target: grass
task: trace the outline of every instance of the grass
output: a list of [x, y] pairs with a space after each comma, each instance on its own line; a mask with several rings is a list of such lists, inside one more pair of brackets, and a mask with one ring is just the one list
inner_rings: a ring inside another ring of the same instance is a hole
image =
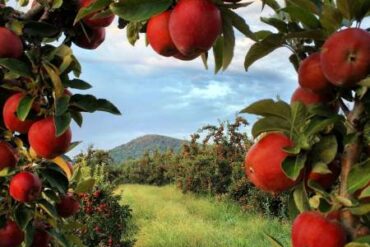
[[201, 197], [190, 194], [183, 194], [173, 186], [158, 187], [154, 186], [138, 185], [121, 185], [115, 192], [123, 195], [122, 202], [130, 205], [133, 210], [133, 221], [138, 225], [138, 231], [136, 237], [137, 241], [135, 247], [238, 247], [270, 247], [272, 245], [263, 233], [265, 232], [274, 236], [286, 246], [289, 246], [289, 236], [290, 226], [286, 223], [282, 223], [277, 220], [270, 219], [254, 214], [243, 213], [238, 205], [230, 202], [218, 202], [212, 198]]

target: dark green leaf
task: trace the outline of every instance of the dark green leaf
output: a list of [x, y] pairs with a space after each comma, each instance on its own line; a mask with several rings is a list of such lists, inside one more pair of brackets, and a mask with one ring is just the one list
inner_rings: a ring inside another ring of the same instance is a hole
[[287, 13], [295, 20], [300, 22], [305, 26], [308, 28], [313, 29], [319, 28], [320, 27], [320, 23], [319, 21], [314, 14], [313, 14], [306, 9], [294, 6], [291, 6], [284, 8], [281, 10]]
[[289, 104], [279, 100], [275, 102], [274, 100], [270, 99], [264, 99], [266, 100], [261, 100], [254, 103], [242, 110], [241, 113], [247, 113], [266, 117], [270, 116], [274, 116], [290, 121], [291, 119], [291, 110]]
[[82, 80], [78, 79], [75, 79], [71, 80], [63, 81], [63, 83], [65, 87], [69, 87], [71, 88], [83, 90], [90, 89], [92, 86], [88, 83]]
[[227, 68], [230, 64], [234, 55], [235, 39], [235, 37], [233, 29], [232, 22], [228, 15], [224, 15], [223, 18], [223, 38], [224, 36], [223, 43], [223, 70], [226, 70]]
[[310, 0], [288, 0], [288, 2], [297, 6], [308, 10], [312, 13], [317, 14], [319, 14], [319, 9], [317, 5]]
[[116, 106], [115, 106], [109, 101], [105, 99], [98, 99], [97, 104], [97, 111], [102, 111], [111, 113], [117, 115], [121, 115], [121, 113]]
[[70, 126], [71, 120], [71, 114], [68, 112], [67, 112], [62, 115], [58, 116], [54, 116], [56, 132], [56, 136], [58, 137], [65, 133], [65, 131], [67, 131]]
[[234, 12], [228, 9], [226, 10], [224, 10], [229, 18], [231, 19], [232, 23], [232, 24], [236, 29], [247, 37], [251, 39], [256, 41], [256, 38], [254, 34], [250, 29], [250, 28], [246, 22], [245, 19], [238, 15]]
[[304, 183], [302, 182], [296, 187], [293, 193], [293, 197], [297, 208], [301, 213], [310, 210], [310, 207], [307, 194]]
[[284, 33], [288, 31], [288, 25], [284, 21], [279, 19], [275, 17], [269, 17], [271, 18], [264, 17], [260, 17], [261, 21], [276, 28], [279, 31]]
[[65, 237], [65, 236], [58, 232], [54, 229], [50, 229], [46, 231], [48, 232], [50, 236], [52, 236], [55, 241], [56, 239], [56, 243], [57, 242], [59, 246], [66, 247], [70, 247], [71, 245], [67, 240]]
[[0, 58], [0, 65], [4, 67], [13, 73], [14, 73], [20, 76], [28, 77], [32, 77], [32, 71], [30, 67], [25, 63], [19, 60], [10, 58]]
[[57, 213], [56, 208], [50, 203], [46, 200], [44, 199], [40, 199], [42, 200], [39, 200], [37, 204], [48, 214], [52, 217], [54, 218], [58, 218], [59, 217]]
[[21, 100], [17, 108], [17, 116], [21, 121], [25, 121], [32, 107], [33, 103], [35, 99], [35, 98], [28, 95], [25, 95]]
[[55, 114], [56, 116], [60, 116], [64, 114], [65, 114], [68, 109], [69, 105], [70, 96], [66, 95], [63, 96], [55, 100]]
[[307, 155], [303, 154], [300, 154], [294, 157], [287, 157], [284, 161], [282, 165], [282, 168], [286, 176], [293, 180], [297, 180], [297, 178], [301, 175], [302, 171], [305, 166], [307, 158]]
[[82, 127], [83, 121], [83, 117], [81, 113], [77, 111], [70, 111], [71, 116], [74, 121], [76, 122], [79, 127]]
[[267, 132], [275, 131], [282, 132], [286, 134], [290, 133], [291, 126], [290, 123], [283, 119], [277, 117], [271, 116], [260, 119], [253, 125], [252, 130], [252, 134], [254, 138], [258, 137], [261, 134]]
[[215, 73], [220, 72], [218, 71], [222, 68], [223, 56], [223, 40], [224, 40], [222, 36], [220, 36], [216, 41], [213, 47], [213, 51], [215, 62]]
[[46, 170], [42, 170], [43, 177], [45, 178], [51, 187], [51, 188], [55, 188], [57, 190], [61, 193], [64, 194], [67, 192], [69, 184], [69, 182], [67, 178], [64, 174], [63, 172], [52, 169], [44, 169]]
[[266, 4], [267, 5], [273, 9], [273, 10], [277, 10], [280, 9], [280, 6], [276, 0], [262, 0], [263, 5], [262, 6], [262, 10]]
[[75, 24], [79, 21], [85, 17], [89, 15], [105, 8], [111, 3], [111, 0], [95, 0], [97, 1], [93, 1], [88, 7], [82, 8], [79, 11], [76, 17], [74, 22]]
[[311, 153], [313, 154], [312, 158], [314, 158], [312, 160], [314, 164], [318, 162], [320, 163], [328, 164], [332, 162], [335, 158], [337, 154], [338, 148], [338, 143], [336, 137], [333, 135], [328, 135], [330, 136], [325, 136], [321, 138], [320, 142], [314, 145]]
[[126, 0], [115, 3], [111, 4], [110, 7], [113, 13], [114, 13], [123, 19], [134, 22], [147, 20], [152, 16], [160, 13], [168, 9], [172, 5], [172, 0]]
[[350, 194], [354, 193], [358, 190], [364, 187], [369, 183], [370, 179], [370, 160], [360, 164], [356, 164], [351, 170], [348, 177], [347, 189]]
[[15, 209], [14, 214], [14, 218], [17, 224], [20, 228], [24, 230], [33, 217], [33, 211], [23, 205], [20, 205]]
[[48, 37], [54, 37], [58, 35], [61, 31], [60, 29], [55, 26], [45, 22], [29, 21], [25, 23], [23, 33], [32, 36], [43, 37], [41, 38]]

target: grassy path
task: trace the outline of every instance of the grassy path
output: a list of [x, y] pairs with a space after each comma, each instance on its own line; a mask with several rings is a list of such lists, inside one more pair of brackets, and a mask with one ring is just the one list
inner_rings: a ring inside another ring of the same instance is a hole
[[184, 195], [173, 186], [160, 187], [140, 185], [123, 185], [118, 188], [116, 192], [123, 195], [123, 202], [130, 205], [133, 210], [134, 220], [139, 228], [138, 232], [136, 236], [137, 242], [135, 247], [237, 247], [270, 247], [271, 243], [266, 238], [262, 232], [268, 233], [276, 237], [284, 243], [284, 246], [289, 246], [289, 226], [274, 220], [269, 220], [253, 214], [249, 215], [240, 211], [239, 207], [231, 203], [221, 202], [217, 202], [210, 198], [199, 197], [189, 194]]

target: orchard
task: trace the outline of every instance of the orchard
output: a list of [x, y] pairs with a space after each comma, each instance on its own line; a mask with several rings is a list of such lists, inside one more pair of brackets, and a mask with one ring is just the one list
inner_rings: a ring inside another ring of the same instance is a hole
[[[74, 45], [91, 50], [98, 49], [106, 37], [105, 28], [112, 24], [117, 16], [119, 29], [126, 29], [128, 40], [132, 45], [145, 35], [148, 45], [159, 55], [184, 60], [202, 59], [206, 67], [211, 50], [214, 56], [215, 72], [226, 70], [231, 63], [234, 53], [236, 30], [255, 42], [246, 53], [244, 66], [246, 70], [255, 62], [279, 48], [288, 48], [293, 54], [288, 58], [297, 71], [297, 88], [289, 103], [278, 100], [265, 99], [246, 107], [242, 112], [260, 116], [251, 131], [256, 142], [246, 155], [245, 170], [247, 178], [259, 189], [275, 194], [291, 191], [289, 207], [293, 221], [292, 234], [292, 247], [370, 247], [370, 161], [368, 157], [370, 150], [370, 83], [368, 75], [370, 70], [370, 35], [365, 26], [370, 8], [370, 0], [284, 0], [262, 0], [262, 7], [271, 9], [275, 15], [260, 18], [262, 22], [271, 26], [269, 30], [252, 31], [235, 9], [247, 7], [251, 2], [224, 0], [69, 0], [35, 0], [29, 3], [25, 0], [18, 0], [19, 5], [28, 6], [25, 12], [18, 11], [3, 1], [0, 7], [0, 94], [2, 110], [0, 156], [0, 247], [33, 246], [82, 246], [81, 242], [73, 233], [79, 225], [67, 220], [80, 211], [82, 197], [94, 187], [93, 179], [83, 179], [80, 172], [70, 165], [70, 159], [65, 154], [76, 146], [70, 127], [72, 120], [82, 127], [84, 113], [104, 111], [120, 115], [119, 111], [110, 101], [86, 94], [73, 94], [67, 89], [82, 90], [91, 88], [91, 84], [79, 79], [82, 69], [73, 51]], [[283, 246], [272, 236], [267, 235], [273, 246]], [[108, 246], [114, 246], [111, 240]]]

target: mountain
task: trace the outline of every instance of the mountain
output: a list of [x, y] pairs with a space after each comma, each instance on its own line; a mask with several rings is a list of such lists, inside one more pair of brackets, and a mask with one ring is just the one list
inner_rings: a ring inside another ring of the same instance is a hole
[[126, 160], [130, 159], [134, 159], [140, 157], [144, 152], [157, 150], [164, 151], [171, 149], [175, 151], [175, 152], [179, 151], [184, 143], [187, 143], [187, 141], [174, 138], [166, 136], [156, 135], [146, 135], [135, 139], [127, 143], [114, 148], [109, 151], [110, 156], [113, 158], [114, 162], [118, 164]]

